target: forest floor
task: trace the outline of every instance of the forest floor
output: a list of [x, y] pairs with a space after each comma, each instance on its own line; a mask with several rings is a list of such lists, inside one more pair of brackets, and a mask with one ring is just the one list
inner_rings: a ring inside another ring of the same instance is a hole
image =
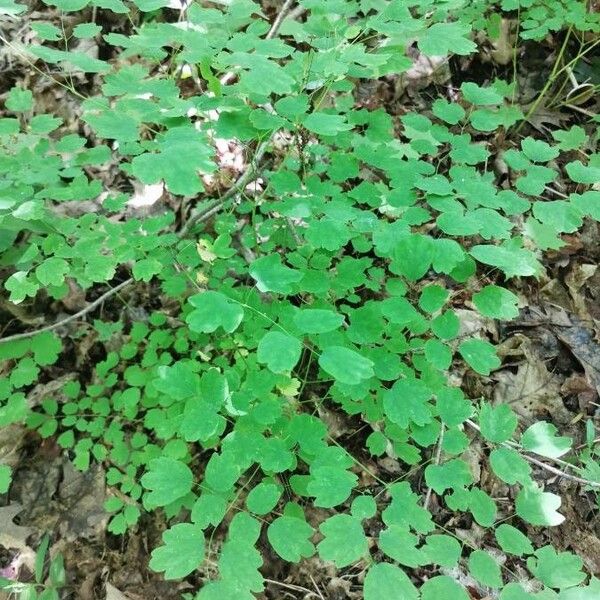
[[[520, 297], [521, 315], [509, 324], [496, 325], [462, 304], [460, 296], [454, 299], [463, 332], [482, 332], [497, 345], [504, 365], [488, 377], [477, 376], [471, 371], [454, 374], [468, 396], [492, 398], [510, 404], [525, 425], [541, 419], [554, 423], [563, 435], [573, 436], [576, 445], [584, 443], [584, 421], [600, 409], [600, 231], [597, 223], [588, 221], [581, 232], [568, 236], [568, 245], [545, 255], [546, 275], [538, 280], [512, 280], [512, 291]], [[185, 592], [193, 591], [188, 582], [169, 582], [147, 569], [150, 551], [157, 545], [165, 526], [157, 512], [144, 516], [136, 528], [119, 537], [106, 532], [107, 516], [102, 507], [107, 495], [103, 466], [95, 465], [84, 474], [76, 470], [52, 437], [46, 440], [18, 425], [0, 431], [0, 450], [13, 462], [15, 475], [9, 498], [0, 496], [0, 575], [7, 576], [33, 559], [35, 543], [46, 533], [53, 532], [52, 552], [64, 555], [67, 581], [64, 590], [69, 598], [120, 600], [178, 599]], [[399, 77], [388, 77], [356, 89], [356, 106], [381, 107], [394, 116], [408, 110], [425, 109], [438, 94], [448, 94], [463, 81], [487, 82], [513, 69], [505, 54], [512, 41], [503, 38], [478, 56], [434, 62], [421, 56], [412, 70]], [[599, 510], [595, 498], [576, 483], [541, 470], [538, 479], [562, 496], [565, 521], [560, 527], [528, 532], [531, 538], [579, 553], [591, 573], [600, 573], [600, 521], [592, 518]], [[341, 575], [314, 556], [299, 567], [285, 563], [273, 555], [263, 570], [268, 585], [263, 598], [330, 599], [361, 598], [354, 583], [362, 574], [349, 572]], [[81, 112], [79, 99], [3, 47], [0, 81], [0, 97], [17, 82], [33, 92], [36, 102], [46, 112], [59, 115], [77, 131]], [[91, 331], [78, 339], [73, 356], [54, 367], [55, 380], [37, 386], [31, 393], [40, 397], [60, 388], [75, 369], [87, 370], [100, 354], [97, 333]], [[546, 56], [537, 55], [523, 42], [516, 67], [524, 106], [539, 90], [551, 67]], [[59, 16], [48, 6], [33, 2], [22, 20], [0, 24], [4, 36], [16, 41], [29, 27], [29, 20], [56, 22]], [[75, 289], [64, 301], [28, 307], [26, 319], [38, 324], [41, 314], [49, 321], [64, 310], [73, 311], [83, 304]], [[581, 122], [582, 112], [548, 107], [539, 111], [533, 125], [541, 131], [551, 124], [567, 126]], [[331, 408], [322, 414], [349, 449], [360, 425]], [[483, 531], [475, 524], [449, 523], [455, 516], [438, 503], [434, 494], [430, 510], [466, 539], [477, 540]], [[372, 473], [397, 474], [405, 467], [391, 458], [364, 458]], [[479, 471], [482, 483], [493, 478], [481, 456], [483, 448], [475, 443], [470, 448], [471, 467]], [[125, 292], [125, 298], [134, 306], [153, 291], [145, 284]], [[133, 208], [141, 213], [152, 211], [151, 189], [139, 190], [141, 208]], [[107, 49], [88, 39], [86, 53], [101, 56]], [[113, 21], [105, 24], [114, 32], [125, 31], [128, 25], [112, 16]], [[419, 471], [409, 478], [415, 490], [427, 489]], [[79, 83], [91, 95], [98, 83], [92, 75]], [[119, 188], [118, 173], [108, 171], [103, 175], [110, 186]], [[101, 309], [106, 316], [119, 311], [120, 304], [112, 300]], [[600, 100], [592, 98], [580, 107], [596, 114]], [[357, 434], [355, 451], [360, 455], [362, 438]], [[265, 14], [274, 14], [274, 8], [265, 1]], [[80, 13], [72, 13], [72, 19], [85, 20]], [[554, 40], [547, 43], [550, 55]]]

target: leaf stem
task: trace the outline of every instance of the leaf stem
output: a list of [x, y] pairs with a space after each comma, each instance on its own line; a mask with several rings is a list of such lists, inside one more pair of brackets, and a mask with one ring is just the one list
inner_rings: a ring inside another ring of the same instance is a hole
[[[567, 473], [538, 459], [524, 453], [519, 445], [515, 443], [502, 442], [500, 445], [504, 447], [519, 450], [521, 455], [526, 461], [560, 477], [576, 482], [583, 485], [600, 488], [600, 482], [596, 482]], [[466, 419], [466, 424], [476, 431], [481, 432], [480, 427], [470, 419]]]
[[[441, 455], [443, 443], [444, 435], [445, 428], [443, 424], [442, 424], [438, 440], [434, 461], [433, 465], [439, 465], [441, 459]], [[431, 499], [432, 492], [432, 488], [428, 487], [424, 501], [423, 507], [427, 510]]]
[[524, 123], [528, 121], [535, 112], [550, 88], [553, 85], [556, 78], [561, 72], [560, 65], [568, 44], [572, 31], [572, 27], [569, 27], [562, 45], [560, 49], [551, 72], [546, 82], [546, 83], [526, 114], [524, 119], [516, 129], [516, 133], [518, 133], [522, 127]]

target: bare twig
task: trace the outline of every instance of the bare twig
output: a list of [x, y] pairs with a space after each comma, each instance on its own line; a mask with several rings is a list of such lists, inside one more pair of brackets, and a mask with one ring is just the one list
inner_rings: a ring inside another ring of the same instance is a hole
[[271, 141], [271, 136], [259, 145], [253, 158], [251, 163], [246, 170], [228, 190], [219, 198], [209, 203], [200, 210], [192, 214], [184, 224], [179, 233], [179, 238], [185, 238], [193, 226], [206, 220], [214, 214], [229, 200], [243, 190], [246, 186], [256, 174], [258, 170], [258, 165], [265, 153]]
[[309, 573], [308, 574], [309, 576], [316, 590], [317, 590], [318, 596], [320, 599], [321, 600], [325, 600], [324, 596], [323, 596], [319, 587], [313, 576]]
[[266, 39], [272, 39], [278, 32], [284, 20], [290, 11], [291, 7], [296, 0], [286, 0], [282, 6], [270, 29], [266, 35]]
[[[436, 452], [433, 465], [439, 465], [441, 457], [442, 448], [444, 436], [444, 425], [442, 425], [439, 436], [437, 445]], [[432, 492], [432, 488], [428, 487], [425, 498], [423, 506], [427, 511], [431, 498]]]
[[[187, 220], [179, 234], [179, 238], [184, 238], [193, 226], [210, 218], [231, 198], [243, 190], [258, 170], [258, 164], [264, 155], [270, 142], [271, 137], [260, 144], [257, 150], [252, 162], [231, 188], [220, 198], [214, 201], [197, 213], [193, 215]], [[109, 298], [133, 282], [133, 277], [111, 289], [79, 311], [57, 322], [39, 329], [0, 338], [0, 343], [9, 342], [32, 337], [41, 333], [54, 330], [70, 322], [83, 317]]]
[[4, 343], [27, 338], [49, 331], [59, 328], [74, 320], [76, 320], [90, 312], [109, 298], [114, 295], [134, 281], [133, 278], [130, 278], [111, 289], [89, 304], [84, 308], [76, 313], [70, 315], [62, 320], [36, 330], [17, 334], [6, 337], [0, 339], [0, 343]]
[[[251, 163], [232, 186], [219, 198], [209, 203], [200, 210], [192, 215], [184, 224], [178, 235], [182, 238], [186, 237], [192, 227], [197, 224], [206, 221], [216, 213], [229, 200], [241, 192], [257, 173], [259, 164], [267, 149], [272, 139], [272, 134], [258, 146]], [[51, 331], [80, 318], [92, 311], [103, 302], [133, 282], [134, 278], [130, 278], [110, 290], [78, 312], [71, 315], [62, 320], [39, 329], [17, 334], [0, 339], [0, 343], [29, 338], [47, 331]], [[265, 38], [272, 39], [277, 33], [295, 0], [286, 0]], [[228, 72], [227, 76], [232, 74]]]
[[306, 593], [308, 597], [313, 596], [318, 598], [317, 594], [309, 589], [304, 587], [293, 584], [289, 584], [279, 581], [267, 578], [265, 578], [264, 581], [269, 584], [279, 586], [283, 588], [295, 591]]
[[[510, 444], [505, 442], [500, 444], [501, 446], [519, 450], [520, 455], [528, 462], [558, 476], [587, 486], [600, 488], [600, 482], [596, 482], [579, 477], [565, 472], [536, 458], [533, 457], [526, 454], [515, 444]], [[479, 426], [471, 420], [467, 419], [466, 423], [473, 429], [479, 432], [481, 431]]]

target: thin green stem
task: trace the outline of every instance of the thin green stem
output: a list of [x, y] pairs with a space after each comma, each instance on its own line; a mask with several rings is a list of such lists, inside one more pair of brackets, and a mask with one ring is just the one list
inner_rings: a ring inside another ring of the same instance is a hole
[[533, 102], [524, 119], [515, 130], [516, 134], [519, 132], [525, 122], [529, 120], [536, 111], [546, 95], [549, 89], [551, 88], [560, 72], [560, 65], [568, 45], [572, 31], [572, 27], [570, 27], [566, 33], [565, 38], [557, 56], [552, 70], [544, 86], [534, 102]]

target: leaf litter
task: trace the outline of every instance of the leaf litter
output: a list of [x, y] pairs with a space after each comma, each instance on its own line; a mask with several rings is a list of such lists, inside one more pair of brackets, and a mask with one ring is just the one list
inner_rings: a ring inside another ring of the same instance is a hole
[[[558, 284], [570, 297], [570, 305], [557, 311], [555, 305], [535, 305], [540, 289], [519, 290], [529, 303], [530, 317], [516, 323], [521, 331], [509, 334], [501, 342], [500, 351], [511, 367], [492, 371], [493, 397], [498, 404], [509, 403], [524, 419], [526, 424], [542, 416], [562, 426], [567, 426], [576, 416], [577, 411], [563, 401], [564, 391], [570, 387], [588, 392], [600, 391], [600, 359], [597, 320], [582, 289], [596, 274], [595, 264], [575, 264], [566, 279], [566, 285]], [[55, 454], [54, 473], [43, 475], [30, 464], [20, 465], [23, 477], [33, 482], [29, 489], [15, 492], [30, 516], [24, 525], [16, 525], [13, 520], [23, 509], [13, 502], [2, 508], [0, 539], [1, 546], [16, 550], [27, 568], [32, 569], [32, 550], [27, 544], [28, 539], [58, 524], [57, 532], [62, 542], [60, 547], [74, 564], [81, 555], [90, 562], [86, 567], [96, 574], [96, 587], [87, 585], [87, 596], [82, 593], [81, 598], [94, 598], [103, 578], [102, 569], [90, 541], [102, 548], [107, 542], [103, 534], [103, 523], [97, 499], [103, 495], [103, 474], [90, 472], [90, 477], [76, 473], [54, 448], [43, 448], [38, 452]], [[271, 597], [282, 597], [282, 588], [289, 597], [321, 597], [324, 589], [330, 598], [360, 598], [351, 579], [360, 580], [365, 574], [353, 574], [347, 578], [337, 578], [316, 558], [286, 573], [273, 558], [273, 576], [290, 587], [271, 585]], [[157, 581], [143, 582], [148, 586], [148, 596], [141, 596], [134, 591], [143, 584], [133, 576], [125, 561], [147, 561], [146, 539], [138, 533], [132, 533], [123, 554], [121, 548], [109, 548], [116, 587], [107, 582], [105, 588], [106, 600], [141, 597], [178, 597], [180, 588], [164, 583], [162, 591]], [[431, 86], [445, 86], [450, 82], [451, 73], [445, 57], [430, 59], [419, 53], [413, 67], [393, 82], [396, 101], [412, 97]], [[589, 534], [582, 519], [577, 517], [581, 506], [576, 497], [572, 506], [563, 506], [569, 524], [552, 531], [557, 545], [575, 547], [597, 573], [600, 566], [594, 562], [598, 546], [597, 537]], [[479, 334], [482, 339], [495, 339], [504, 337], [491, 321], [482, 319], [474, 312], [463, 308], [456, 311], [460, 314], [461, 334]], [[224, 165], [237, 174], [245, 169], [243, 152], [237, 140], [219, 140], [218, 151]], [[146, 185], [134, 191], [130, 204], [135, 208], [149, 207], [160, 201], [164, 192], [163, 183]], [[499, 40], [492, 45], [491, 58], [497, 65], [506, 65], [511, 45], [510, 26], [503, 21]], [[341, 419], [324, 405], [320, 410], [325, 421], [332, 423], [335, 439], [354, 433], [355, 424], [345, 418]], [[548, 123], [559, 124], [568, 118], [564, 114], [542, 107], [530, 121], [541, 130]], [[469, 459], [478, 480], [486, 478], [482, 447], [473, 447], [474, 456]], [[449, 572], [459, 581], [483, 595], [484, 589], [469, 574]], [[390, 100], [379, 87], [367, 93], [370, 108]], [[99, 49], [96, 44], [86, 42], [83, 49], [89, 56], [98, 57]], [[45, 523], [35, 509], [51, 505], [52, 509]], [[572, 369], [581, 370], [587, 389], [583, 390], [582, 383], [573, 379]], [[477, 377], [478, 390], [491, 390], [490, 383], [484, 375], [482, 384]], [[474, 524], [464, 537], [483, 536]], [[42, 492], [36, 500], [30, 497], [37, 484]], [[313, 590], [297, 585], [314, 579]], [[61, 103], [61, 91], [53, 91], [57, 107]], [[68, 118], [75, 119], [77, 112], [70, 104]], [[154, 523], [156, 537], [164, 524]], [[460, 381], [465, 373], [454, 373], [455, 381]], [[373, 92], [383, 94], [384, 98], [372, 98]], [[566, 358], [561, 346], [569, 350], [570, 356]], [[292, 140], [285, 140], [284, 149]], [[212, 185], [208, 177], [204, 183]]]

